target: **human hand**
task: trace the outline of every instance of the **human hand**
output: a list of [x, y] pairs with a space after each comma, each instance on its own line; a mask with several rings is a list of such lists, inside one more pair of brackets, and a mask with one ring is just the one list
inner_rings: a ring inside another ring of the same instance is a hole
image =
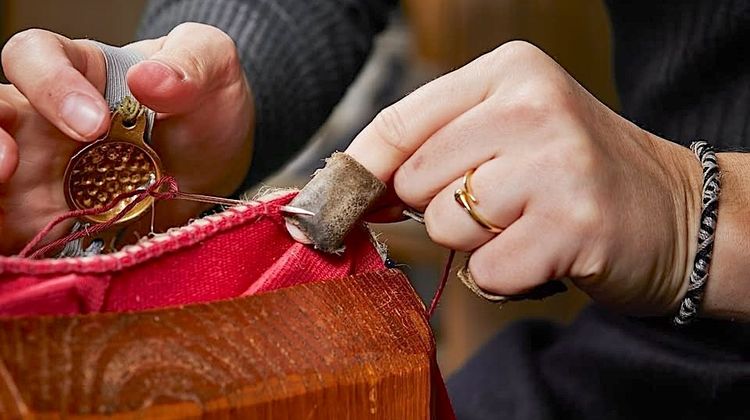
[[[78, 145], [57, 130], [32, 108], [26, 98], [11, 85], [0, 85], [0, 186], [0, 254], [5, 255], [17, 252], [50, 220], [68, 209], [62, 190], [62, 175], [68, 160]], [[53, 233], [61, 235], [68, 226], [64, 226]]]
[[[109, 109], [102, 96], [106, 77], [104, 57], [98, 47], [86, 40], [71, 40], [53, 33], [36, 29], [23, 32], [11, 38], [2, 51], [3, 69], [12, 86], [3, 86], [0, 96], [9, 106], [0, 107], [0, 114], [17, 116], [11, 128], [0, 124], [8, 133], [0, 133], [2, 144], [10, 148], [4, 163], [0, 163], [0, 184], [0, 208], [6, 214], [0, 222], [0, 252], [15, 252], [52, 218], [68, 210], [63, 194], [62, 179], [68, 160], [86, 142], [102, 137], [109, 128]], [[254, 108], [251, 93], [232, 40], [218, 29], [205, 25], [191, 23], [178, 26], [167, 37], [133, 43], [125, 47], [139, 50], [147, 59], [129, 70], [127, 81], [133, 95], [143, 104], [157, 112], [157, 120], [152, 137], [153, 145], [168, 172], [176, 177], [183, 191], [217, 195], [230, 195], [240, 184], [246, 175], [251, 159]], [[168, 202], [157, 205], [157, 229], [181, 223], [199, 213], [201, 206], [194, 203]], [[20, 162], [15, 169], [15, 158]]]
[[[428, 84], [381, 112], [358, 136], [346, 151], [383, 181], [392, 181], [396, 195], [407, 205], [425, 211], [426, 228], [432, 240], [448, 248], [472, 252], [467, 266], [477, 284], [486, 291], [502, 295], [520, 294], [553, 278], [568, 278], [598, 301], [634, 314], [659, 314], [675, 310], [683, 295], [694, 254], [700, 199], [701, 167], [689, 151], [638, 128], [597, 101], [546, 54], [526, 42], [511, 42], [463, 67]], [[476, 167], [472, 180], [477, 212], [503, 231], [492, 234], [475, 222], [454, 199], [454, 192], [461, 187], [463, 174]]]

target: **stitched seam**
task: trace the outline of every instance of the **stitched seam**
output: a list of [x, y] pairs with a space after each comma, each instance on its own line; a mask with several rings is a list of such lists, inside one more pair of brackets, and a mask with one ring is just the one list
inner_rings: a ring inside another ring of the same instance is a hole
[[13, 256], [0, 256], [0, 273], [29, 274], [35, 275], [61, 273], [96, 273], [118, 271], [147, 261], [205, 240], [219, 233], [246, 223], [255, 221], [260, 217], [267, 215], [264, 211], [267, 205], [279, 204], [289, 200], [293, 194], [287, 194], [262, 203], [236, 206], [229, 208], [223, 212], [197, 219], [182, 227], [173, 228], [162, 234], [125, 247], [121, 250], [110, 254], [73, 258], [32, 260]]

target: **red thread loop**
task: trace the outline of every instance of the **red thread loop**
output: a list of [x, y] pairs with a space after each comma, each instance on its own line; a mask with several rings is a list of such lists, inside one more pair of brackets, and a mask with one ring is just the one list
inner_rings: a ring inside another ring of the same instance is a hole
[[[105, 206], [88, 209], [74, 210], [57, 217], [46, 225], [24, 248], [18, 255], [24, 258], [31, 254], [29, 258], [36, 258], [43, 257], [47, 252], [84, 237], [95, 235], [109, 228], [115, 224], [139, 203], [150, 196], [157, 200], [170, 200], [178, 197], [180, 193], [176, 179], [171, 176], [164, 176], [146, 188], [138, 189], [120, 194], [111, 202]], [[32, 252], [57, 225], [69, 219], [101, 214], [111, 210], [124, 200], [132, 197], [136, 197], [114, 217], [105, 223], [97, 224], [83, 230], [71, 233], [40, 248], [32, 253]]]

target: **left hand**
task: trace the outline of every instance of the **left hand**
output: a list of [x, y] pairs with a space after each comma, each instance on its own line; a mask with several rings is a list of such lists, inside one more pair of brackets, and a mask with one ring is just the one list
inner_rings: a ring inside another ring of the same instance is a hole
[[[0, 86], [0, 146], [7, 150], [5, 159], [0, 155], [0, 254], [15, 253], [51, 219], [69, 210], [63, 195], [63, 174], [70, 157], [87, 142], [101, 137], [108, 131], [110, 114], [102, 95], [106, 77], [104, 57], [99, 48], [87, 40], [72, 40], [51, 32], [35, 29], [16, 34], [5, 46], [2, 53], [4, 72], [13, 85]], [[147, 58], [129, 70], [126, 80], [135, 98], [158, 113], [152, 140], [167, 172], [176, 177], [182, 191], [226, 196], [237, 189], [247, 173], [252, 155], [254, 120], [253, 98], [234, 44], [230, 37], [216, 28], [206, 25], [191, 23], [178, 26], [163, 38], [137, 42], [124, 47], [139, 51]], [[157, 231], [177, 225], [197, 215], [205, 205], [182, 201], [158, 203], [156, 214]], [[143, 217], [140, 226], [131, 226], [142, 235], [148, 232], [150, 221]], [[65, 229], [58, 229], [51, 237], [62, 235]]]
[[[689, 150], [644, 131], [611, 111], [587, 92], [546, 54], [526, 42], [512, 42], [425, 86], [380, 113], [353, 142], [347, 152], [383, 181], [392, 180], [396, 194], [404, 203], [425, 212], [426, 227], [433, 241], [452, 249], [472, 252], [468, 267], [478, 285], [489, 292], [505, 295], [522, 293], [553, 278], [568, 278], [598, 301], [634, 314], [659, 314], [675, 310], [684, 292], [694, 251], [700, 193], [700, 166]], [[453, 198], [465, 172], [476, 167], [472, 182], [478, 212], [504, 231], [492, 235], [473, 220]]]

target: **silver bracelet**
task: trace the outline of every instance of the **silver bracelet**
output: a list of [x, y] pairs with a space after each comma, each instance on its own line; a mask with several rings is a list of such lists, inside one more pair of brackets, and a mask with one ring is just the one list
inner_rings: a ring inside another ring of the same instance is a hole
[[703, 173], [703, 183], [700, 222], [697, 251], [695, 256], [693, 268], [689, 278], [688, 288], [682, 301], [679, 311], [672, 321], [679, 326], [688, 324], [697, 316], [704, 294], [706, 284], [708, 280], [717, 222], [720, 187], [720, 172], [716, 155], [713, 147], [704, 141], [697, 141], [692, 143], [690, 147], [702, 165]]

